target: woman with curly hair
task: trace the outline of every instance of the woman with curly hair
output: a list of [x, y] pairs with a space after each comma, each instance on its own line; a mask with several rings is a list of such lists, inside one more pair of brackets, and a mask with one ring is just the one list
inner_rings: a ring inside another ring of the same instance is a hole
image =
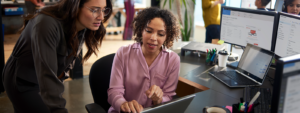
[[300, 0], [285, 0], [284, 3], [284, 7], [282, 11], [285, 12], [292, 14], [299, 15], [300, 15]]
[[172, 13], [167, 10], [164, 10], [156, 8], [147, 8], [140, 12], [133, 22], [135, 39], [136, 43], [126, 46], [121, 47], [117, 52], [114, 58], [111, 75], [110, 84], [108, 91], [108, 102], [112, 105], [109, 110], [109, 113], [121, 112], [141, 112], [143, 108], [162, 103], [167, 101], [172, 100], [172, 96], [176, 95], [175, 91], [177, 86], [180, 67], [180, 59], [177, 54], [168, 49], [172, 46], [174, 40], [177, 40], [180, 33], [180, 29], [177, 20]]

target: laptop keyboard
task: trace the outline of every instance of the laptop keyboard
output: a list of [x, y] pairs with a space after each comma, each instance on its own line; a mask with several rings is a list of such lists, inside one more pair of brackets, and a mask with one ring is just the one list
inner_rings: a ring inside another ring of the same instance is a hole
[[270, 113], [271, 99], [271, 92], [269, 88], [265, 88], [253, 87], [248, 88], [250, 89], [249, 91], [251, 99], [255, 96], [258, 91], [260, 91], [260, 95], [254, 103], [255, 103], [259, 102], [260, 104], [254, 108], [254, 112], [257, 113]]
[[240, 84], [249, 85], [256, 84], [256, 83], [247, 78], [242, 75], [239, 74], [235, 71], [218, 71], [220, 72], [215, 72], [212, 74], [217, 73], [222, 74], [226, 76], [239, 83]]

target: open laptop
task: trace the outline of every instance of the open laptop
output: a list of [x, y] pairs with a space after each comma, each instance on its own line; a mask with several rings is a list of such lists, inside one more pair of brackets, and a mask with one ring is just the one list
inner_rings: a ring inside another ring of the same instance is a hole
[[255, 86], [261, 86], [267, 74], [269, 67], [274, 56], [274, 53], [272, 52], [259, 47], [248, 43], [244, 51], [237, 67], [236, 70], [228, 71], [209, 71], [208, 73], [216, 78], [225, 84], [230, 87], [240, 87]]
[[167, 102], [156, 106], [148, 107], [150, 108], [146, 108], [141, 112], [144, 113], [184, 113], [184, 112], [187, 108], [195, 96], [195, 94], [187, 96], [172, 100], [173, 101]]

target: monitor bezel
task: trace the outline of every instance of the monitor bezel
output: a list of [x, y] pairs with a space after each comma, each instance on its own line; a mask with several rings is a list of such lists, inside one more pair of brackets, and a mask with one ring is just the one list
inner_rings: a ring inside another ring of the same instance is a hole
[[[231, 10], [244, 12], [248, 13], [259, 14], [265, 15], [274, 16], [273, 29], [272, 36], [271, 49], [270, 51], [274, 52], [275, 45], [277, 36], [278, 18], [278, 13], [275, 11], [266, 11], [251, 9], [242, 8], [238, 8], [226, 6], [222, 6], [221, 8], [220, 25], [220, 40], [223, 40], [221, 39], [222, 19], [223, 9], [225, 8]], [[242, 47], [246, 47], [241, 45], [225, 41], [225, 43], [227, 43], [240, 46]]]

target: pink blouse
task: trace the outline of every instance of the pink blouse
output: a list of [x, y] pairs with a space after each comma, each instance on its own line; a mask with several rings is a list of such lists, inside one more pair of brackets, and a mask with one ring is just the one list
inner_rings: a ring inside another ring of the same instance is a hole
[[177, 86], [179, 74], [180, 66], [180, 59], [178, 55], [170, 50], [164, 48], [159, 54], [149, 68], [147, 64], [142, 52], [141, 45], [140, 43], [134, 43], [134, 44], [126, 46], [120, 48], [115, 55], [114, 60], [112, 67], [110, 82], [110, 86], [108, 90], [108, 102], [112, 105], [108, 112], [111, 113], [116, 113], [120, 112], [120, 108], [123, 103], [127, 101], [135, 100], [145, 108], [152, 106], [152, 100], [146, 96], [145, 92], [153, 85], [159, 86], [162, 90], [164, 94], [162, 99], [162, 103], [167, 101], [172, 100], [172, 96], [176, 95], [175, 91]]

